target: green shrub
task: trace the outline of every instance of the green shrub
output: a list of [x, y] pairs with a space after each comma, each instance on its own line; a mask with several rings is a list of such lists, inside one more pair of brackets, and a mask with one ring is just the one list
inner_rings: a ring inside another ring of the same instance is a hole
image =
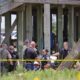
[[[61, 71], [57, 71], [52, 69], [45, 70], [35, 71], [27, 71], [23, 69], [21, 68], [23, 67], [18, 67], [16, 71], [6, 74], [4, 74], [1, 78], [0, 76], [0, 80], [72, 80], [76, 80], [76, 78], [78, 71], [65, 69], [66, 70]], [[39, 79], [37, 79], [37, 78], [38, 78]]]

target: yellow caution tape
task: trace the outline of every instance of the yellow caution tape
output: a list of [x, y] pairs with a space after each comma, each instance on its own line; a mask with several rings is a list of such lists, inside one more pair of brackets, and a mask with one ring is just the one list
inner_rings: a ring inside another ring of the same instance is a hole
[[29, 61], [57, 61], [61, 62], [62, 61], [66, 62], [71, 61], [71, 62], [74, 61], [72, 62], [76, 61], [74, 62], [80, 61], [80, 59], [63, 59], [51, 60], [40, 60], [28, 59], [0, 59], [0, 62], [4, 62], [12, 60], [10, 61], [18, 61], [22, 62]]

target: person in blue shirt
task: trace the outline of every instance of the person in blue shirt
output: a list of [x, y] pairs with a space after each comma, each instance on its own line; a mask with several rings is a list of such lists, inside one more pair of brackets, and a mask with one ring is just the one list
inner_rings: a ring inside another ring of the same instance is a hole
[[55, 35], [52, 31], [50, 35], [50, 40], [51, 50], [55, 49], [54, 48], [54, 45]]

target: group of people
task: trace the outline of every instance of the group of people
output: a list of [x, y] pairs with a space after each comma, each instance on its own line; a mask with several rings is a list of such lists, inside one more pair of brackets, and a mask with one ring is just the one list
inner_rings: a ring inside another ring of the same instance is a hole
[[5, 72], [10, 72], [15, 70], [18, 63], [16, 62], [18, 61], [14, 61], [11, 59], [18, 59], [19, 57], [16, 50], [15, 49], [13, 45], [7, 46], [7, 44], [1, 44], [0, 47], [0, 70], [2, 73]]
[[[39, 51], [37, 48], [38, 47], [35, 41], [31, 41], [31, 43], [29, 40], [25, 40], [22, 52], [23, 52], [22, 59], [24, 59], [23, 66], [27, 71], [32, 70], [42, 70], [46, 69], [51, 68], [55, 69], [58, 65], [59, 63], [54, 60], [60, 59], [64, 59], [68, 54], [71, 49], [69, 48], [68, 43], [69, 42], [64, 42], [63, 44], [63, 48], [61, 49], [57, 52], [54, 52], [53, 50], [52, 54], [48, 54], [51, 53], [47, 50], [49, 49], [44, 49]], [[16, 67], [19, 63], [20, 62], [15, 60], [18, 59], [19, 59], [18, 53], [15, 49], [13, 45], [8, 46], [5, 44], [1, 44], [0, 47], [0, 61], [1, 59], [0, 64], [0, 71], [2, 72], [6, 72], [4, 71], [9, 72], [16, 70]]]
[[28, 42], [30, 41], [26, 40], [25, 43], [25, 49], [23, 50], [24, 56], [23, 54], [23, 58], [25, 61], [23, 65], [26, 70], [37, 70], [41, 69], [45, 70], [43, 69], [54, 68], [55, 69], [58, 65], [59, 63], [54, 60], [59, 59], [63, 59], [67, 56], [71, 49], [69, 48], [68, 43], [69, 42], [64, 42], [63, 44], [63, 48], [61, 49], [57, 52], [52, 52], [52, 54], [48, 54], [51, 53], [47, 50], [49, 49], [44, 49], [40, 51], [38, 51], [37, 47], [37, 43], [36, 45], [35, 41]]

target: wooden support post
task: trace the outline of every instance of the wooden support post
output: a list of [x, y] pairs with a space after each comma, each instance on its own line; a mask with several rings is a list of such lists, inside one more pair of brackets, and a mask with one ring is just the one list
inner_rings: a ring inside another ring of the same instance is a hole
[[26, 9], [26, 38], [30, 40], [32, 40], [33, 35], [33, 31], [32, 18], [32, 5], [31, 4], [27, 4]]
[[18, 25], [17, 29], [18, 35], [17, 34], [18, 38], [18, 53], [20, 58], [22, 58], [23, 52], [22, 54], [23, 44], [23, 32], [24, 20], [24, 12], [22, 10], [20, 13], [19, 11], [17, 15], [18, 21]]
[[[11, 14], [9, 12], [5, 14], [5, 37], [7, 37], [9, 35], [11, 35], [7, 33], [7, 31], [8, 33], [11, 27]], [[6, 38], [5, 43], [8, 43], [6, 44], [10, 45], [10, 37], [8, 38]]]
[[64, 25], [63, 20], [64, 22], [63, 10], [62, 6], [58, 7], [58, 43], [59, 49], [62, 48], [63, 44], [63, 27]]
[[[48, 49], [49, 51], [50, 52], [50, 4], [44, 4], [44, 48]], [[50, 53], [49, 53], [49, 54], [50, 54]]]
[[68, 38], [69, 46], [72, 47], [73, 46], [74, 38], [74, 7], [72, 6], [71, 5], [68, 9]]
[[38, 49], [43, 49], [43, 24], [42, 26], [43, 22], [43, 15], [42, 6], [38, 6], [37, 9], [37, 37]]

